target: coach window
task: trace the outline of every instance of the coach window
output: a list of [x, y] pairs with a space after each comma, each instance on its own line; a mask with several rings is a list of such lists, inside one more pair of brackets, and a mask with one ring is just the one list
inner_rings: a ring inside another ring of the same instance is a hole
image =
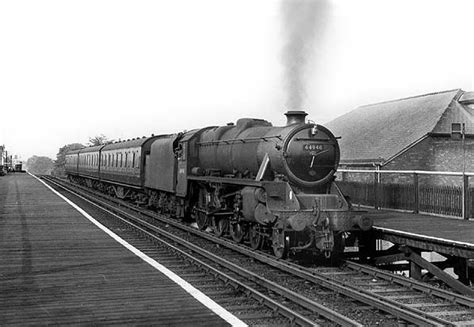
[[118, 153], [115, 154], [116, 158], [115, 167], [118, 167], [118, 160], [119, 158]]
[[128, 152], [125, 153], [125, 158], [124, 167], [126, 168], [127, 167], [128, 157]]
[[120, 153], [120, 167], [124, 166], [123, 165], [123, 153]]

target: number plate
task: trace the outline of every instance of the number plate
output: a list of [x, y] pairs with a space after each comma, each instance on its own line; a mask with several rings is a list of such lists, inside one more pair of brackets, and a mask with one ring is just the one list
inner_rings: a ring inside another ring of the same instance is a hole
[[303, 146], [303, 150], [305, 151], [314, 152], [318, 152], [324, 150], [324, 146], [321, 144], [304, 144]]

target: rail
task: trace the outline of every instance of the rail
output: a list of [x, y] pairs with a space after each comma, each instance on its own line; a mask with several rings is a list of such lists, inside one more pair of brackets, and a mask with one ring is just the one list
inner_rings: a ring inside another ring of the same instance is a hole
[[[330, 276], [325, 276], [309, 268], [305, 268], [294, 263], [285, 261], [277, 260], [273, 257], [259, 251], [254, 251], [246, 247], [228, 240], [216, 237], [212, 235], [182, 224], [178, 221], [164, 217], [158, 214], [142, 210], [132, 205], [128, 205], [118, 200], [112, 201], [118, 203], [127, 208], [140, 213], [140, 217], [149, 217], [155, 220], [160, 220], [168, 226], [176, 227], [184, 231], [188, 234], [194, 234], [220, 245], [221, 247], [230, 249], [251, 258], [256, 262], [260, 262], [296, 277], [303, 279], [305, 284], [309, 282], [338, 293], [388, 313], [399, 319], [419, 325], [453, 325], [449, 321], [433, 316], [383, 298], [374, 296], [354, 286], [351, 282], [336, 281]], [[304, 307], [324, 317], [338, 320], [333, 320], [342, 325], [358, 325], [346, 318], [336, 315], [332, 310], [326, 309], [291, 292], [287, 292], [278, 285], [270, 281], [265, 281], [255, 274], [247, 274], [242, 271], [231, 269], [238, 275], [246, 275], [246, 279], [256, 281], [263, 286], [270, 287], [274, 293], [285, 297], [289, 300], [295, 301]], [[169, 232], [155, 230], [154, 226], [144, 224], [159, 234], [168, 238], [174, 237]], [[105, 205], [122, 215], [134, 217], [112, 205]], [[216, 259], [221, 267], [235, 267], [235, 265], [225, 263], [220, 259]], [[200, 252], [200, 246], [196, 246], [190, 243], [188, 250]], [[283, 315], [291, 314], [283, 309], [279, 308]], [[451, 297], [455, 298], [459, 296], [453, 293]], [[210, 259], [214, 255], [205, 255]], [[260, 268], [254, 271], [265, 271]], [[102, 198], [109, 198], [103, 194]], [[178, 243], [184, 243], [180, 239]], [[79, 188], [85, 190], [84, 186]], [[296, 321], [300, 319], [295, 317]]]

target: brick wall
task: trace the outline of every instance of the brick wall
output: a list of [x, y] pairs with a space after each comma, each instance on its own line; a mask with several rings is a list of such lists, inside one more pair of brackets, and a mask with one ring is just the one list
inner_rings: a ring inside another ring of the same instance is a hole
[[[431, 136], [417, 144], [380, 169], [385, 170], [414, 170], [437, 171], [448, 171], [461, 172], [463, 168], [463, 142], [448, 136]], [[427, 185], [431, 184], [438, 185], [460, 185], [462, 181], [461, 177], [451, 176], [420, 176], [419, 181], [420, 185]], [[474, 172], [474, 138], [467, 137], [464, 143], [464, 159], [466, 172]], [[373, 174], [347, 173], [338, 173], [338, 181], [356, 181], [373, 182], [374, 178]], [[381, 178], [383, 183], [413, 183], [413, 176], [409, 175], [387, 174], [383, 174]], [[347, 169], [376, 169], [372, 168], [351, 166]], [[470, 185], [474, 187], [474, 177], [470, 177]], [[347, 168], [342, 165], [341, 168]]]

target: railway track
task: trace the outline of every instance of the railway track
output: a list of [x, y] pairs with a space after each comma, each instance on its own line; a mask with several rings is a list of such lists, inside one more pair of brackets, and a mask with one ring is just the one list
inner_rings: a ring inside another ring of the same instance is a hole
[[[435, 325], [442, 326], [474, 323], [472, 313], [474, 300], [450, 292], [434, 289], [422, 283], [409, 283], [409, 280], [369, 267], [347, 262], [343, 268], [304, 267], [293, 262], [277, 260], [273, 257], [261, 251], [256, 252], [247, 247], [196, 229], [158, 214], [139, 208], [116, 199], [109, 198], [100, 203], [127, 221], [134, 221], [135, 228], [139, 228], [141, 234], [149, 238], [159, 237], [166, 238], [170, 248], [188, 261], [196, 262], [207, 271], [221, 280], [262, 303], [272, 312], [279, 312], [279, 320], [286, 316], [287, 321], [301, 325], [324, 324], [334, 324], [351, 326], [376, 324], [397, 325], [401, 322], [419, 325]], [[92, 198], [89, 189], [81, 189], [81, 196]], [[187, 257], [193, 252], [194, 259]], [[432, 304], [423, 306], [420, 302]]]

